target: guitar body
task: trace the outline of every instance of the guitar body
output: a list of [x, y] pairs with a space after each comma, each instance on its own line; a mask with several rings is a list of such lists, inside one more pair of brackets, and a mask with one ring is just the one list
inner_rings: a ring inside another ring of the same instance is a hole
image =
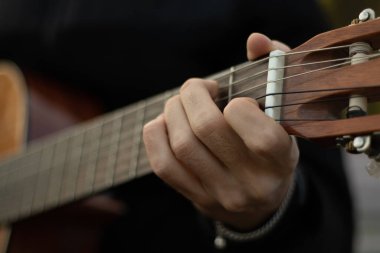
[[[98, 101], [92, 97], [73, 90], [68, 89], [53, 80], [39, 76], [34, 73], [26, 71], [22, 75], [19, 69], [11, 63], [0, 63], [0, 159], [16, 153], [22, 149], [26, 141], [26, 132], [28, 131], [28, 139], [32, 140], [57, 131], [93, 117], [101, 113], [101, 108]], [[99, 251], [100, 238], [104, 227], [121, 213], [121, 205], [104, 195], [94, 197], [59, 209], [50, 211], [12, 224], [1, 224], [0, 229], [0, 253], [51, 252], [95, 252]], [[25, 82], [28, 92], [28, 99], [26, 95]], [[28, 119], [28, 130], [25, 127]], [[30, 113], [29, 118], [26, 111]]]

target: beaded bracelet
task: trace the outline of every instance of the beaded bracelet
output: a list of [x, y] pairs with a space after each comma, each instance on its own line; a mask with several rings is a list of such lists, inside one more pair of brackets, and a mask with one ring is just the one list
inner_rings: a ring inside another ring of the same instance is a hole
[[279, 208], [276, 212], [264, 225], [259, 228], [249, 232], [240, 232], [234, 231], [224, 226], [222, 222], [218, 221], [214, 221], [215, 228], [216, 232], [216, 236], [214, 240], [214, 246], [218, 249], [224, 249], [227, 244], [226, 239], [236, 242], [245, 242], [260, 238], [266, 234], [273, 229], [273, 228], [279, 221], [285, 212], [293, 194], [295, 187], [295, 178], [293, 178], [290, 185], [287, 193], [284, 199]]

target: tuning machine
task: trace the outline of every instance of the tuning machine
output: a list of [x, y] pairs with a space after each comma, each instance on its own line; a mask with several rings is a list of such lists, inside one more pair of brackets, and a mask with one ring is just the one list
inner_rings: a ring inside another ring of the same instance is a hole
[[[367, 166], [367, 170], [370, 175], [375, 177], [380, 178], [380, 132], [367, 135], [357, 136], [344, 136], [336, 139], [338, 145], [344, 147], [347, 152], [356, 154], [364, 153], [371, 159]], [[367, 108], [368, 104], [367, 97], [359, 94], [352, 94], [349, 100], [349, 104], [346, 116], [348, 118], [360, 117], [367, 115]], [[372, 52], [373, 50], [369, 44], [365, 42], [359, 42], [351, 44], [350, 48], [351, 65], [363, 63], [369, 59], [366, 56]], [[364, 10], [360, 13], [358, 18], [353, 20], [352, 24], [356, 24], [375, 19], [375, 12], [370, 8]]]

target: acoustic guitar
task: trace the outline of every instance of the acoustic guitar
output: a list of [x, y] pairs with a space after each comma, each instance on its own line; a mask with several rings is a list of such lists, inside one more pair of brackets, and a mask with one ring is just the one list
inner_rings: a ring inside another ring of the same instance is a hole
[[[17, 236], [20, 225], [37, 217], [49, 216], [50, 210], [56, 210], [69, 204], [143, 176], [151, 172], [142, 141], [141, 133], [144, 124], [157, 116], [162, 111], [165, 101], [179, 90], [174, 89], [80, 124], [58, 133], [32, 142], [25, 146], [24, 142], [26, 119], [24, 79], [21, 72], [11, 63], [3, 63], [0, 67], [0, 121], [1, 125], [0, 138], [0, 150], [3, 156], [0, 168], [0, 223], [2, 227], [0, 234], [0, 245], [5, 253], [10, 235], [10, 227], [14, 227], [12, 238], [19, 238], [16, 244], [25, 245], [26, 236]], [[219, 97], [215, 102], [222, 108], [230, 99], [241, 96], [255, 97], [264, 111], [271, 111], [274, 118], [291, 135], [334, 145], [338, 142], [352, 152], [360, 152], [362, 142], [380, 131], [380, 112], [374, 109], [380, 100], [380, 18], [320, 34], [287, 53], [283, 53], [253, 62], [247, 62], [207, 77], [218, 81], [220, 88]], [[19, 252], [12, 239], [7, 252]], [[373, 155], [377, 151], [372, 142], [369, 152]], [[36, 226], [29, 232], [38, 234], [40, 226]], [[352, 105], [352, 100], [363, 100], [359, 103]], [[273, 72], [272, 79], [268, 79], [268, 72]], [[35, 252], [24, 248], [24, 252]], [[57, 248], [54, 252], [64, 252]], [[275, 63], [280, 59], [282, 63]]]

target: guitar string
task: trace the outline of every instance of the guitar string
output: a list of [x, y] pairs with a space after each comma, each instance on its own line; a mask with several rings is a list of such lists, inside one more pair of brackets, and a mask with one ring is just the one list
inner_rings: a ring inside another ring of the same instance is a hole
[[[243, 66], [236, 66], [233, 71], [228, 71], [228, 73], [223, 73], [211, 75], [212, 76], [216, 78], [224, 78], [228, 77], [231, 73], [234, 74], [241, 71], [253, 66], [258, 65], [262, 63], [268, 63], [271, 58], [275, 58], [279, 56], [268, 56], [267, 57], [257, 60], [243, 64]], [[280, 56], [287, 56], [293, 55], [310, 53], [326, 51], [348, 48], [351, 46], [349, 45], [343, 45], [339, 46], [329, 47], [324, 48], [308, 50], [297, 51], [295, 52], [290, 51], [288, 52], [284, 52], [284, 54]]]
[[[350, 95], [343, 96], [329, 99], [325, 99], [313, 101], [301, 102], [295, 103], [291, 103], [273, 106], [270, 106], [264, 107], [264, 111], [265, 109], [276, 108], [280, 108], [293, 106], [300, 105], [319, 104], [320, 103], [341, 102], [342, 100], [346, 100], [352, 98], [372, 98], [370, 99], [376, 98], [380, 98], [380, 95], [376, 95], [355, 95], [354, 96]], [[323, 92], [325, 91], [317, 90], [311, 90], [307, 92], [299, 92], [297, 93], [319, 92]], [[343, 88], [339, 89], [334, 89], [337, 90], [344, 90], [353, 89], [351, 88]], [[276, 93], [279, 95], [287, 94], [289, 93]], [[330, 91], [332, 90], [327, 90]]]
[[[362, 95], [354, 96], [346, 95], [348, 96], [337, 97], [339, 98], [325, 99], [321, 100], [304, 102], [292, 103], [282, 105], [265, 107], [265, 109], [274, 108], [280, 108], [293, 106], [302, 105], [318, 104], [325, 103], [323, 104], [330, 103], [335, 103], [345, 101], [350, 98], [359, 98], [361, 97], [371, 99], [377, 98], [376, 99], [380, 98], [380, 95]], [[294, 119], [290, 118], [276, 119], [273, 120], [277, 121], [285, 122], [290, 121], [322, 121], [337, 120], [342, 119], [337, 117], [335, 118], [318, 118], [312, 117], [314, 118], [300, 118]], [[347, 112], [348, 108], [347, 106], [343, 108], [342, 109], [341, 114], [342, 112], [344, 116]], [[338, 115], [341, 116], [343, 115]]]
[[[234, 85], [235, 87], [239, 85], [241, 83], [250, 79], [253, 79], [268, 73], [271, 70], [283, 70], [291, 68], [307, 66], [312, 65], [310, 66], [326, 63], [330, 63], [340, 61], [349, 60], [353, 59], [350, 57], [343, 57], [345, 58], [340, 58], [328, 60], [320, 61], [316, 61], [308, 63], [296, 64], [290, 65], [286, 65], [282, 67], [268, 68], [265, 70], [261, 71], [249, 76], [243, 78], [224, 86], [222, 85], [217, 88], [222, 89], [229, 88]], [[361, 57], [356, 58], [358, 59], [366, 59], [369, 57], [367, 56], [363, 56]], [[231, 71], [229, 75], [237, 74], [234, 71]]]
[[[232, 86], [237, 86], [240, 84], [245, 84], [242, 82], [250, 80], [268, 73], [268, 71], [273, 70], [279, 70], [283, 69], [284, 70], [290, 68], [306, 66], [311, 65], [315, 65], [340, 61], [350, 60], [352, 58], [350, 57], [344, 57], [346, 58], [341, 58], [329, 60], [312, 62], [308, 63], [300, 64], [289, 65], [282, 67], [272, 68], [258, 72], [253, 75], [248, 76], [238, 80], [239, 81], [232, 82], [227, 85], [218, 87], [222, 93], [224, 89], [228, 89], [228, 100], [230, 100], [232, 95], [236, 95], [237, 94], [232, 94], [231, 88], [235, 88]], [[368, 59], [368, 56], [364, 56], [362, 57], [357, 57], [357, 59]], [[277, 79], [279, 80], [275, 80], [275, 81], [284, 80], [282, 79]], [[255, 87], [251, 87], [253, 88], [257, 87], [257, 84]]]
[[[309, 74], [320, 71], [334, 68], [342, 66], [351, 64], [351, 62], [344, 62], [320, 68], [313, 70], [307, 71], [292, 75], [281, 78], [271, 81], [272, 82], [282, 81], [285, 80], [300, 76]], [[233, 96], [241, 95], [241, 94], [259, 89], [265, 87], [268, 83], [269, 82], [264, 82], [246, 89], [233, 93]], [[380, 56], [380, 53], [377, 53], [366, 56], [361, 58], [367, 59], [371, 59]], [[229, 99], [228, 96], [224, 96], [224, 97], [219, 98], [215, 101], [217, 102], [223, 102]]]
[[[301, 52], [296, 52], [296, 53], [301, 53]], [[292, 66], [288, 66], [288, 67], [292, 67]], [[240, 69], [237, 69], [237, 71]], [[235, 96], [236, 94], [234, 94]], [[310, 63], [307, 63], [310, 64]], [[246, 92], [246, 91], [243, 91]], [[258, 88], [256, 87], [256, 88]], [[239, 94], [241, 94], [239, 93]], [[346, 46], [347, 47], [347, 46]], [[294, 66], [293, 66], [294, 67]], [[289, 77], [288, 78], [289, 78]], [[223, 88], [223, 87], [222, 87]]]

